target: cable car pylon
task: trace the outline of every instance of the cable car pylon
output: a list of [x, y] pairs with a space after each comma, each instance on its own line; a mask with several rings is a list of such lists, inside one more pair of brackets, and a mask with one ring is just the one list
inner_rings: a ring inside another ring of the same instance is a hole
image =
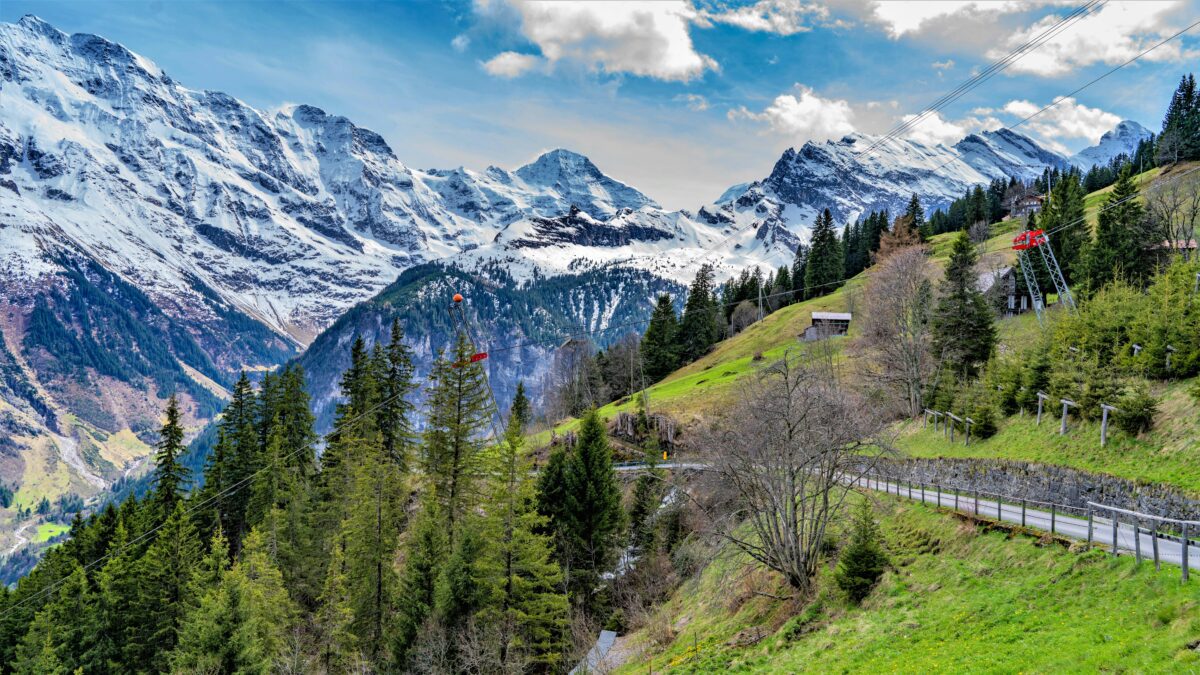
[[1013, 248], [1017, 253], [1018, 260], [1030, 294], [1039, 323], [1044, 327], [1043, 310], [1045, 306], [1044, 298], [1034, 274], [1034, 266], [1030, 259], [1029, 250], [1037, 249], [1056, 289], [1059, 300], [1072, 310], [1076, 309], [1075, 301], [1050, 244], [1048, 236], [1043, 229], [1020, 232], [1013, 240]]

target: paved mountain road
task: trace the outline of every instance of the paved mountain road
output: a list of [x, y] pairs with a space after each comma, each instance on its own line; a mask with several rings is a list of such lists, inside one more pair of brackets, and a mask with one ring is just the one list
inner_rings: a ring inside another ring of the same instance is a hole
[[[979, 498], [977, 511], [975, 498], [960, 493], [956, 504], [955, 493], [914, 487], [910, 490], [906, 485], [871, 479], [864, 486], [874, 490], [913, 499], [940, 506], [1016, 524], [1022, 524], [1022, 508], [1020, 504], [1006, 501], [998, 504], [995, 498]], [[1043, 506], [1025, 508], [1024, 521], [1026, 526], [1050, 532], [1053, 526], [1054, 534], [1083, 541], [1088, 539], [1088, 518], [1057, 511], [1053, 513]], [[1118, 552], [1135, 553], [1140, 542], [1141, 555], [1152, 559], [1155, 535], [1148, 531], [1151, 522], [1143, 523], [1139, 533], [1135, 528], [1129, 515], [1118, 519], [1116, 538]], [[1160, 560], [1181, 567], [1185, 548], [1179, 537], [1162, 534], [1157, 536]], [[1092, 539], [1094, 544], [1111, 550], [1113, 539], [1112, 519], [1097, 511], [1093, 518]], [[703, 463], [669, 461], [656, 464], [657, 468], [668, 469], [706, 470], [709, 466]], [[1187, 547], [1188, 567], [1194, 569], [1200, 566], [1200, 545], [1193, 541]], [[643, 470], [648, 466], [644, 463], [617, 464], [614, 468], [620, 472]]]

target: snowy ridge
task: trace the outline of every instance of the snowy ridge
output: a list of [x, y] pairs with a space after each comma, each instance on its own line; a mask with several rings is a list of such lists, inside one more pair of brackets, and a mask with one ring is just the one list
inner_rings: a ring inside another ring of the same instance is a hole
[[1150, 131], [1135, 121], [1125, 120], [1103, 135], [1097, 145], [1086, 148], [1072, 156], [1071, 163], [1085, 171], [1093, 166], [1106, 164], [1119, 155], [1123, 154], [1133, 157], [1140, 142], [1153, 135]]
[[216, 291], [224, 301], [304, 343], [355, 302], [369, 298], [413, 264], [442, 258], [481, 275], [501, 264], [518, 281], [609, 267], [645, 268], [674, 281], [687, 281], [700, 261], [715, 263], [720, 277], [751, 264], [786, 265], [821, 209], [829, 208], [841, 224], [875, 208], [899, 209], [915, 191], [930, 209], [946, 203], [973, 185], [1013, 174], [1029, 179], [1047, 165], [1066, 165], [1066, 159], [1007, 129], [971, 135], [951, 147], [906, 140], [887, 142], [868, 155], [861, 152], [876, 139], [861, 134], [787, 150], [764, 180], [732, 187], [716, 201], [693, 211], [665, 211], [643, 193], [602, 173], [587, 157], [562, 149], [550, 150], [520, 169], [413, 169], [403, 164], [381, 136], [312, 106], [294, 105], [264, 113], [224, 93], [185, 89], [147, 59], [94, 35], [67, 35], [33, 16], [0, 27], [0, 69], [7, 104], [0, 118], [0, 225], [6, 268], [27, 279], [52, 273], [54, 251], [65, 248], [95, 258], [179, 314], [198, 307], [195, 279]]

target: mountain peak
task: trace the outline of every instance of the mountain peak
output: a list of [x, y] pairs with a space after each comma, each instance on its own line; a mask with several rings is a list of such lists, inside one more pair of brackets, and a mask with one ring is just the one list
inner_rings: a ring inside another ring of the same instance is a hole
[[[517, 169], [514, 173], [522, 180], [532, 186], [553, 188], [574, 204], [593, 215], [605, 215], [616, 209], [627, 207], [635, 210], [644, 206], [658, 206], [655, 202], [639, 191], [606, 175], [587, 157], [571, 150], [556, 148], [542, 154], [534, 161]], [[607, 193], [607, 198], [597, 201], [599, 193]]]
[[556, 148], [545, 152], [532, 162], [517, 169], [516, 173], [524, 178], [526, 173], [531, 174], [540, 174], [569, 172], [573, 173], [582, 172], [593, 177], [603, 177], [602, 173], [588, 157], [579, 153], [563, 148]]
[[67, 35], [56, 28], [51, 24], [33, 14], [25, 14], [16, 24], [26, 30], [38, 34], [45, 35], [49, 37], [64, 37]]
[[1082, 150], [1071, 158], [1071, 163], [1085, 170], [1093, 166], [1106, 164], [1119, 155], [1123, 154], [1133, 156], [1142, 140], [1150, 137], [1152, 133], [1141, 124], [1133, 120], [1122, 120], [1112, 129], [1104, 133], [1096, 145]]

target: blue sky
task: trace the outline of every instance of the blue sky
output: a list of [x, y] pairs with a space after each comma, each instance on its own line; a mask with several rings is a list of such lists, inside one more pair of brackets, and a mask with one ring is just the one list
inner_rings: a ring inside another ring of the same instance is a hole
[[[1077, 7], [1078, 2], [944, 1], [919, 3], [786, 0], [569, 3], [508, 0], [397, 3], [351, 2], [32, 2], [5, 0], [0, 17], [7, 22], [33, 12], [65, 31], [98, 33], [148, 57], [186, 87], [225, 91], [259, 108], [309, 102], [383, 134], [403, 162], [416, 167], [516, 167], [552, 147], [567, 147], [589, 155], [606, 172], [643, 190], [669, 208], [696, 208], [732, 184], [763, 177], [785, 148], [857, 132], [881, 134]], [[922, 140], [951, 142], [971, 131], [1012, 123], [1200, 18], [1200, 0], [1181, 2], [1110, 2], [911, 132]], [[1066, 152], [1092, 144], [1119, 119], [1132, 118], [1155, 130], [1179, 76], [1200, 62], [1199, 27], [1019, 129]]]

